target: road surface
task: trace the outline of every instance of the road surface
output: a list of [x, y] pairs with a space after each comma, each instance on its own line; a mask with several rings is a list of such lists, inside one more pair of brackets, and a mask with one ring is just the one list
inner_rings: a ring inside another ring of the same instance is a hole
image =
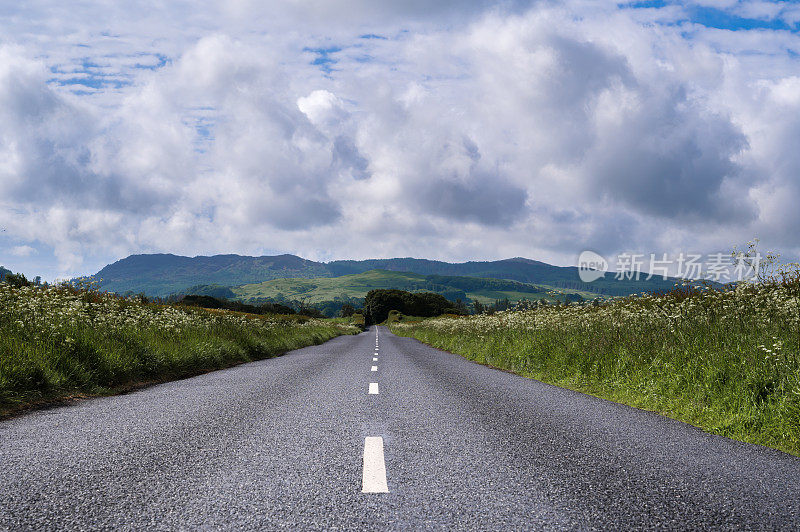
[[570, 529], [800, 529], [800, 459], [764, 448], [732, 441], [659, 416], [487, 368], [374, 327], [359, 336], [342, 337], [279, 357], [152, 387], [121, 396], [93, 399], [32, 413], [0, 423], [0, 529], [277, 529], [461, 529], [465, 530]]

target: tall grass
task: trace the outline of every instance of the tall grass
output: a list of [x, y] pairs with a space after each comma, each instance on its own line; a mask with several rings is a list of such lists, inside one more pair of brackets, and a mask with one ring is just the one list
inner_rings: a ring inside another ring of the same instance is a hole
[[0, 282], [0, 412], [6, 412], [36, 401], [80, 393], [108, 393], [118, 387], [144, 381], [176, 378], [270, 356], [307, 345], [318, 344], [338, 335], [355, 333], [360, 330], [351, 324], [293, 316], [257, 316], [231, 312], [153, 304], [65, 286], [14, 288]]
[[731, 290], [697, 289], [685, 283], [668, 294], [631, 297], [599, 305], [539, 306], [530, 310], [464, 317], [435, 318], [418, 323], [392, 323], [392, 331], [459, 354], [473, 360], [517, 372], [546, 382], [598, 395], [616, 401], [661, 412], [720, 435], [800, 454], [800, 282], [796, 273], [759, 284], [741, 284]]

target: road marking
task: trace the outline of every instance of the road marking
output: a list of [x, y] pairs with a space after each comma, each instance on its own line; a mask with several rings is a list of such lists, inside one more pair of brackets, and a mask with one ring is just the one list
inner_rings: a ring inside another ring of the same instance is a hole
[[377, 357], [373, 357], [373, 362], [377, 362], [378, 360], [378, 358]]
[[386, 477], [386, 471], [383, 447], [383, 441], [382, 437], [366, 437], [364, 446], [363, 459], [362, 493], [389, 493]]
[[369, 385], [369, 389], [368, 394], [379, 394], [379, 392], [378, 383], [370, 383]]
[[378, 367], [374, 365], [371, 367], [371, 371], [374, 372], [376, 372], [378, 369]]

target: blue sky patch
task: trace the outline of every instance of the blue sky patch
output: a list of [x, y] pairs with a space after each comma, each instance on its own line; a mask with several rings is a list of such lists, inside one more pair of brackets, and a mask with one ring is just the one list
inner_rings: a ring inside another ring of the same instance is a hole
[[[735, 31], [760, 29], [775, 30], [784, 30], [796, 32], [800, 29], [800, 23], [792, 26], [779, 18], [765, 19], [756, 19], [739, 16], [731, 11], [708, 6], [694, 5], [678, 1], [654, 0], [637, 1], [617, 4], [620, 9], [658, 9], [673, 5], [682, 6], [685, 10], [687, 17], [679, 22], [689, 22], [712, 28]], [[785, 4], [788, 2], [774, 2], [778, 4]]]
[[655, 8], [662, 8], [668, 5], [666, 1], [662, 0], [644, 0], [646, 1], [633, 2], [621, 4], [618, 4], [618, 7], [623, 9], [628, 8], [634, 9]]
[[315, 54], [318, 56], [310, 63], [313, 65], [319, 66], [321, 70], [327, 74], [331, 73], [334, 70], [332, 66], [338, 62], [338, 60], [331, 56], [336, 53], [340, 52], [343, 48], [336, 46], [325, 48], [311, 48], [307, 47], [302, 50], [305, 52], [310, 52]]
[[767, 29], [774, 30], [793, 30], [790, 26], [780, 19], [764, 20], [745, 18], [714, 8], [697, 6], [689, 9], [689, 21], [708, 27], [720, 29], [735, 30]]
[[156, 70], [165, 66], [170, 62], [168, 56], [158, 53], [142, 53], [137, 55], [141, 57], [153, 57], [157, 59], [156, 64], [151, 64], [135, 63], [134, 68], [150, 70]]
[[99, 77], [89, 77], [85, 78], [72, 78], [62, 79], [54, 78], [49, 81], [54, 82], [61, 86], [72, 86], [77, 85], [97, 89], [101, 89], [109, 87], [119, 88], [125, 85], [117, 80], [112, 81]]

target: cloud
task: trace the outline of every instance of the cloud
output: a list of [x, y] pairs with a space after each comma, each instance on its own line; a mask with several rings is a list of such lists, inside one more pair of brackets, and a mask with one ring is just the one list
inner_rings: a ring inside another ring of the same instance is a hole
[[11, 255], [18, 257], [27, 257], [32, 255], [37, 251], [33, 247], [25, 245], [16, 246], [11, 249]]
[[507, 226], [515, 222], [523, 212], [528, 193], [523, 189], [502, 178], [488, 174], [475, 173], [468, 176], [466, 180], [453, 176], [449, 178], [432, 179], [426, 183], [424, 187], [415, 190], [413, 194], [418, 194], [421, 200], [419, 205], [426, 213], [453, 221], [469, 221], [489, 225]]
[[[188, 254], [293, 252], [316, 259], [408, 255], [454, 260], [520, 256], [570, 264], [582, 249], [671, 252], [677, 249], [714, 250], [760, 235], [766, 245], [795, 254], [800, 248], [796, 235], [800, 128], [797, 73], [800, 39], [795, 31], [709, 27], [693, 22], [681, 5], [642, 9], [584, 2], [369, 2], [353, 0], [343, 5], [312, 1], [276, 3], [154, 3], [148, 8], [110, 2], [53, 11], [19, 3], [0, 14], [7, 44], [0, 46], [0, 225], [8, 231], [8, 255], [20, 247], [46, 251], [25, 258], [47, 276], [86, 273], [129, 253], [163, 251]], [[792, 9], [752, 3], [711, 6], [737, 17], [790, 20]], [[173, 29], [169, 20], [185, 21]]]
[[593, 191], [622, 202], [643, 214], [686, 222], [748, 222], [758, 214], [755, 207], [740, 187], [729, 188], [743, 170], [734, 160], [747, 148], [747, 138], [729, 119], [706, 111], [687, 99], [685, 91], [678, 87], [669, 94], [633, 94], [625, 90], [609, 94], [601, 104], [605, 110], [596, 114], [597, 141], [587, 158], [586, 173]]

